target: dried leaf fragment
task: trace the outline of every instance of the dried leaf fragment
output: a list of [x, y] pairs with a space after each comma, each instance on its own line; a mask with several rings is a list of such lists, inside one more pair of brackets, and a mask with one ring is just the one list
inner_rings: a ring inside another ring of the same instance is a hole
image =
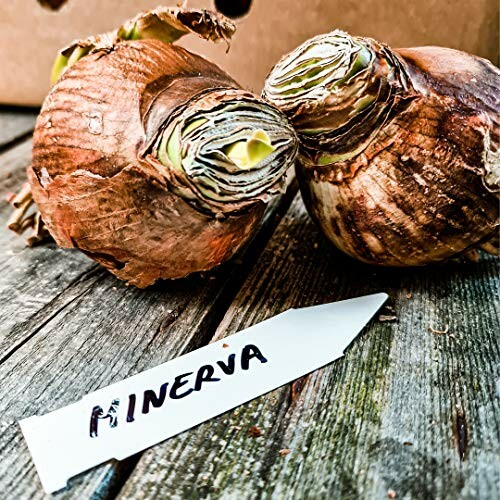
[[53, 65], [50, 83], [54, 84], [67, 69], [89, 54], [101, 51], [110, 52], [119, 43], [131, 40], [141, 40], [154, 39], [171, 44], [188, 33], [192, 33], [204, 39], [214, 42], [225, 41], [228, 46], [236, 28], [234, 23], [220, 14], [211, 11], [190, 9], [175, 7], [159, 7], [153, 10], [141, 13], [124, 23], [116, 30], [74, 41], [61, 50]]

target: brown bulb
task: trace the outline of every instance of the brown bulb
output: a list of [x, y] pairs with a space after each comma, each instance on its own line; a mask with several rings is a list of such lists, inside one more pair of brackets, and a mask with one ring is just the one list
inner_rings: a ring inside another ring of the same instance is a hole
[[300, 153], [296, 168], [303, 198], [310, 214], [337, 247], [353, 257], [368, 263], [392, 266], [422, 265], [462, 255], [476, 248], [498, 254], [500, 171], [500, 70], [484, 59], [455, 50], [437, 47], [425, 47], [394, 50], [370, 38], [354, 37], [339, 30], [310, 39], [277, 63], [266, 80], [263, 96], [285, 112], [296, 128], [300, 141]]
[[169, 42], [190, 31], [210, 40], [229, 40], [235, 26], [220, 15], [203, 11], [161, 8], [136, 17], [114, 32], [76, 42], [62, 51], [54, 66], [53, 78], [56, 82], [43, 105], [35, 128], [32, 165], [27, 171], [33, 197], [49, 232], [61, 247], [76, 247], [126, 282], [144, 288], [158, 279], [180, 278], [194, 272], [208, 270], [230, 258], [254, 236], [262, 220], [267, 203], [283, 189], [287, 170], [293, 164], [298, 146], [295, 130], [280, 110], [240, 87], [229, 75], [207, 60]]

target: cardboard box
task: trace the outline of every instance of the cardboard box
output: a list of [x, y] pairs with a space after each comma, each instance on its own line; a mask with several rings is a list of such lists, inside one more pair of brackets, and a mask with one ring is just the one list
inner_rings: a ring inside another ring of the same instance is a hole
[[[230, 52], [226, 54], [224, 45], [215, 45], [187, 36], [181, 44], [196, 52], [204, 55], [224, 68], [246, 87], [259, 92], [265, 77], [272, 66], [281, 56], [311, 36], [338, 28], [344, 29], [353, 34], [371, 36], [394, 46], [442, 45], [460, 49], [482, 56], [498, 63], [499, 51], [498, 0], [420, 0], [416, 2], [402, 2], [398, 0], [253, 0], [247, 15], [237, 19], [238, 28]], [[68, 0], [57, 12], [43, 7], [36, 0], [1, 0], [0, 12], [0, 103], [39, 105], [48, 91], [50, 68], [58, 49], [78, 37], [113, 29], [123, 21], [140, 11], [157, 6], [161, 0]], [[214, 8], [214, 1], [189, 1], [189, 7]], [[223, 6], [239, 0], [215, 0], [216, 4]]]

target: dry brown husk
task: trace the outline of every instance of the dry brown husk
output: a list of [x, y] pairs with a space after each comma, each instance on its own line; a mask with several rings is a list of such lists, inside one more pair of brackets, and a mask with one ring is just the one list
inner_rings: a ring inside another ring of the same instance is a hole
[[[269, 105], [240, 88], [237, 83], [217, 66], [181, 48], [148, 36], [144, 40], [122, 41], [117, 32], [74, 43], [64, 50], [68, 56], [75, 47], [89, 47], [92, 51], [67, 70], [48, 95], [38, 118], [34, 135], [33, 160], [28, 176], [34, 199], [53, 238], [61, 247], [76, 247], [120, 278], [135, 286], [146, 287], [160, 278], [180, 278], [196, 271], [208, 270], [233, 256], [254, 234], [262, 218], [269, 195], [281, 188], [282, 179], [265, 192], [244, 202], [225, 205], [201, 204], [194, 194], [190, 200], [178, 195], [182, 181], [169, 166], [160, 163], [153, 153], [163, 122], [205, 92], [211, 92], [211, 98], [222, 102], [229, 98], [258, 102], [270, 109]], [[178, 37], [183, 32], [194, 31], [204, 38], [228, 40], [235, 28], [229, 21], [215, 14], [181, 9], [158, 9], [132, 21], [142, 23], [143, 34], [160, 20], [168, 23], [169, 36]], [[294, 157], [293, 135], [290, 135], [290, 155], [282, 160], [287, 166]]]
[[[368, 263], [393, 266], [422, 265], [466, 254], [477, 247], [498, 255], [500, 167], [500, 71], [488, 61], [456, 50], [437, 47], [425, 47], [393, 50], [371, 39], [350, 37], [370, 50], [373, 60], [366, 71], [364, 92], [376, 93], [377, 99], [361, 113], [347, 116], [352, 101], [343, 109], [329, 98], [301, 99], [279, 95], [269, 86], [287, 63], [287, 55], [272, 72], [266, 84], [264, 96], [284, 110], [298, 131], [301, 143], [297, 172], [304, 201], [311, 215], [337, 247], [353, 257]], [[336, 96], [348, 93], [352, 80], [339, 87]], [[319, 134], [306, 133], [312, 128], [324, 130]], [[334, 161], [320, 160], [331, 157]]]
[[236, 29], [234, 23], [220, 14], [211, 11], [182, 8], [159, 7], [150, 11], [144, 12], [125, 22], [116, 30], [101, 34], [90, 36], [86, 39], [76, 40], [61, 50], [61, 54], [69, 56], [77, 47], [89, 49], [96, 51], [106, 51], [110, 50], [119, 43], [128, 40], [128, 33], [135, 27], [141, 39], [157, 39], [171, 44], [186, 34], [192, 33], [212, 42], [225, 41], [229, 48], [229, 42]]

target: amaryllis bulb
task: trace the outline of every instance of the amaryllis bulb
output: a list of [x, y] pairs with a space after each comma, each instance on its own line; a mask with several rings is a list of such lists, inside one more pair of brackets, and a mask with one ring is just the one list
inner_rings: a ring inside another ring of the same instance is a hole
[[179, 278], [193, 272], [209, 269], [233, 256], [256, 232], [268, 201], [282, 190], [287, 169], [293, 164], [298, 145], [294, 129], [281, 111], [245, 90], [217, 66], [169, 42], [188, 32], [194, 32], [207, 39], [228, 39], [235, 29], [228, 20], [209, 12], [178, 9], [157, 9], [133, 19], [114, 32], [74, 43], [62, 52], [54, 67], [55, 84], [43, 105], [34, 134], [33, 165], [27, 170], [34, 198], [49, 232], [60, 246], [78, 248], [122, 279], [143, 288], [160, 278]]
[[497, 254], [498, 245], [500, 170], [500, 105], [499, 101], [500, 71], [487, 61], [456, 50], [434, 47], [394, 50], [369, 38], [351, 36], [339, 30], [308, 40], [277, 63], [266, 80], [263, 97], [283, 110], [291, 120], [299, 135], [300, 149], [297, 173], [305, 203], [312, 216], [335, 245], [349, 255], [369, 263], [398, 266], [421, 265], [473, 252], [478, 247]]

